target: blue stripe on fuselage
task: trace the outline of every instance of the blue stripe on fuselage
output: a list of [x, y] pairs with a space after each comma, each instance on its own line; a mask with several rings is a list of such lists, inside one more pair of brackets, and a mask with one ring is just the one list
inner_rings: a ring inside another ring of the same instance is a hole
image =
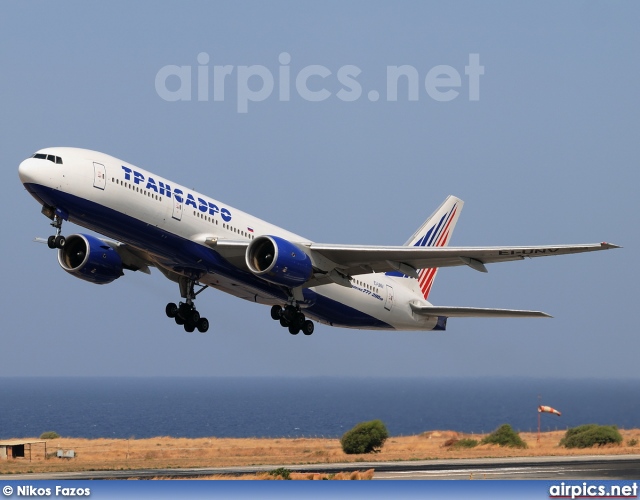
[[[69, 213], [69, 220], [81, 226], [122, 242], [147, 251], [156, 256], [164, 266], [195, 279], [200, 279], [208, 273], [214, 273], [242, 284], [283, 302], [287, 300], [286, 292], [280, 287], [269, 283], [248, 272], [237, 268], [224, 259], [214, 250], [112, 209], [65, 192], [34, 184], [25, 184], [26, 190], [40, 202], [50, 206], [60, 207]], [[314, 316], [335, 326], [374, 329], [394, 329], [390, 325], [360, 311], [309, 289], [303, 291], [305, 303], [310, 305], [305, 310]]]

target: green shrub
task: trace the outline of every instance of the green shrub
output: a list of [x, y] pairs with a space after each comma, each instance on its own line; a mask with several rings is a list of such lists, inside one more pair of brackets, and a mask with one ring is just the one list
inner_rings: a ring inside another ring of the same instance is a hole
[[600, 446], [611, 443], [618, 444], [622, 442], [622, 438], [616, 426], [605, 426], [594, 424], [587, 424], [567, 430], [565, 435], [560, 442], [560, 446], [568, 448], [586, 448], [596, 446]]
[[344, 433], [340, 441], [345, 454], [361, 454], [374, 452], [378, 452], [388, 437], [388, 432], [383, 422], [379, 420], [364, 422], [358, 424], [352, 429]]
[[47, 431], [49, 432], [45, 432], [40, 435], [40, 439], [55, 439], [60, 438], [60, 435], [54, 431]]
[[638, 443], [638, 440], [636, 439], [630, 439], [627, 443], [627, 445], [631, 447], [635, 447]]
[[270, 471], [268, 471], [268, 474], [275, 477], [280, 477], [285, 480], [291, 480], [291, 479], [290, 475], [291, 471], [285, 468], [281, 467]]
[[473, 448], [477, 446], [478, 445], [478, 441], [474, 439], [466, 438], [457, 441], [457, 442], [453, 443], [452, 447], [453, 449], [464, 448]]
[[506, 446], [516, 448], [527, 448], [526, 443], [522, 440], [517, 432], [515, 432], [509, 424], [504, 424], [483, 439], [482, 438], [481, 444], [496, 444], [500, 446]]

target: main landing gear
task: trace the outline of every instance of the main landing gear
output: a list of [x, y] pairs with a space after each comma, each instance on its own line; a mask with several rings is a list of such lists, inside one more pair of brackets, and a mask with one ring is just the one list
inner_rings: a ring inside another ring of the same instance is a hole
[[201, 317], [193, 302], [198, 294], [208, 287], [203, 284], [201, 289], [194, 293], [195, 281], [187, 278], [181, 278], [179, 282], [181, 291], [181, 296], [187, 300], [185, 302], [181, 302], [177, 305], [174, 303], [168, 303], [165, 309], [166, 315], [170, 318], [174, 318], [177, 325], [183, 325], [185, 331], [191, 333], [197, 328], [199, 332], [204, 333], [208, 331], [209, 327], [209, 322], [206, 317]]
[[311, 321], [306, 319], [299, 307], [290, 304], [283, 307], [276, 305], [272, 306], [271, 311], [271, 318], [280, 322], [281, 326], [287, 328], [292, 335], [296, 335], [301, 331], [306, 335], [311, 335], [314, 331], [314, 323]]
[[50, 249], [61, 249], [65, 246], [66, 241], [65, 237], [61, 235], [61, 229], [63, 220], [59, 215], [54, 215], [53, 221], [50, 225], [56, 229], [56, 234], [48, 237], [47, 244]]

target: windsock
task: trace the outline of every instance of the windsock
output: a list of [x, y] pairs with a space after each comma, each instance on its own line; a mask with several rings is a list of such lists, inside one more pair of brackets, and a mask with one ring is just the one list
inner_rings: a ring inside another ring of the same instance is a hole
[[540, 405], [538, 408], [538, 412], [546, 412], [555, 414], [559, 416], [561, 416], [561, 412], [560, 412], [549, 406], [544, 406]]

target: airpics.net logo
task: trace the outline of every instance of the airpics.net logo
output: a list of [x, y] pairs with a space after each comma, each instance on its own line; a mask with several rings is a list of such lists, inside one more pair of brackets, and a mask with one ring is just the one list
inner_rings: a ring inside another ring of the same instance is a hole
[[480, 78], [485, 72], [478, 53], [470, 53], [467, 61], [460, 63], [461, 71], [450, 65], [437, 65], [427, 69], [405, 64], [386, 66], [386, 81], [376, 88], [363, 89], [363, 71], [356, 65], [344, 65], [334, 70], [322, 65], [314, 64], [293, 68], [291, 55], [285, 51], [278, 55], [278, 66], [275, 71], [263, 65], [227, 65], [213, 64], [208, 53], [202, 52], [197, 55], [197, 66], [185, 65], [167, 65], [160, 68], [155, 77], [155, 88], [159, 97], [168, 102], [187, 101], [222, 102], [235, 98], [237, 113], [248, 113], [250, 102], [252, 107], [269, 99], [287, 102], [297, 97], [310, 102], [321, 102], [333, 99], [343, 102], [353, 102], [364, 98], [371, 102], [383, 100], [390, 102], [402, 100], [414, 103], [426, 98], [440, 102], [449, 102], [466, 95], [468, 101], [478, 101], [480, 97]]

